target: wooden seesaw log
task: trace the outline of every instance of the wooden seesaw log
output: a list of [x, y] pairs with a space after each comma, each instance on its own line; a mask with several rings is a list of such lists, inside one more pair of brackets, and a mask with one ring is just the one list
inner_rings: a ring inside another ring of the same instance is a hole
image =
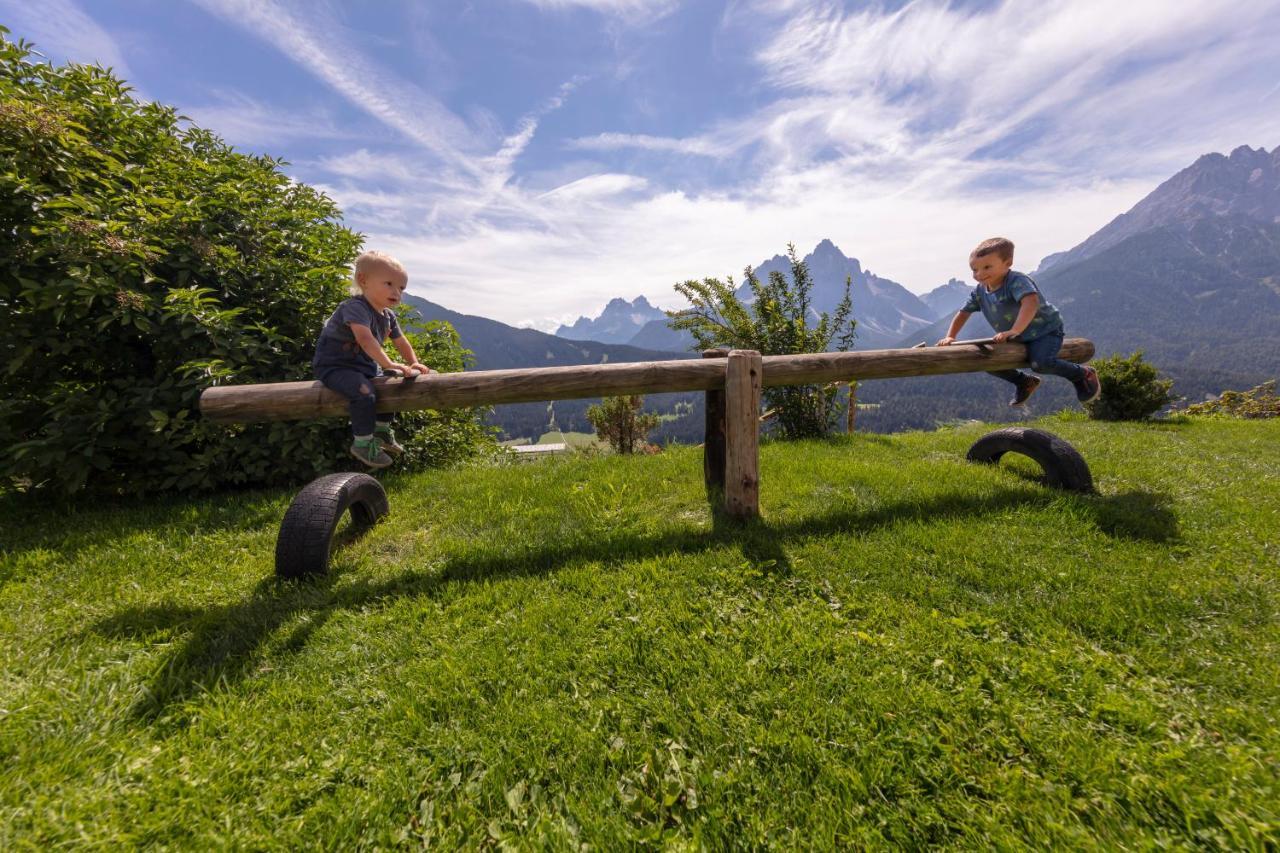
[[[480, 371], [430, 375], [413, 379], [383, 378], [372, 380], [377, 389], [378, 412], [458, 408], [525, 402], [687, 391], [722, 391], [726, 385], [726, 363], [719, 357], [680, 360]], [[768, 356], [762, 357], [762, 387], [961, 373], [1026, 367], [1026, 346], [1012, 342], [980, 348], [957, 343], [949, 347], [877, 350]], [[200, 395], [199, 408], [204, 418], [213, 422], [238, 423], [345, 416], [348, 410], [346, 400], [317, 381], [211, 386]], [[1082, 338], [1066, 339], [1059, 357], [1079, 363], [1093, 357], [1094, 344]]]
[[[437, 374], [413, 379], [377, 378], [378, 412], [466, 407], [522, 402], [700, 390], [707, 393], [707, 441], [705, 446], [704, 475], [709, 495], [730, 515], [744, 520], [759, 517], [758, 419], [762, 387], [1000, 370], [1026, 366], [1026, 347], [1016, 343], [993, 344], [986, 340], [958, 342], [947, 348], [918, 348], [760, 357], [755, 351], [708, 351], [699, 359]], [[347, 400], [314, 381], [209, 387], [200, 395], [199, 410], [211, 422], [237, 423], [347, 415]], [[1095, 348], [1088, 339], [1066, 339], [1059, 356], [1078, 363], [1091, 359]]]

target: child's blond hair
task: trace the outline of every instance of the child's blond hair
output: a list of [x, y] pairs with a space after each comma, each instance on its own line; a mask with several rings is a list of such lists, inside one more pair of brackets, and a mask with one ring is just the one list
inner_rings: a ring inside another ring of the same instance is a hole
[[407, 278], [407, 272], [403, 265], [394, 257], [381, 251], [372, 250], [365, 252], [358, 256], [353, 266], [352, 277], [348, 292], [353, 296], [359, 296], [363, 292], [359, 282], [359, 276], [375, 266], [386, 266], [397, 272], [404, 274]]

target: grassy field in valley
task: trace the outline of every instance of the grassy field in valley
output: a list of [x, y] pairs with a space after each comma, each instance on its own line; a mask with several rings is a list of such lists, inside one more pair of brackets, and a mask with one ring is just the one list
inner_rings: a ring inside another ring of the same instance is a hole
[[557, 443], [566, 443], [571, 449], [598, 448], [608, 448], [607, 442], [600, 441], [594, 433], [553, 431], [541, 434], [536, 441], [526, 437], [522, 437], [501, 442], [505, 446], [530, 445], [528, 444], [543, 445]]
[[702, 488], [700, 450], [680, 447], [655, 456], [572, 455], [531, 463], [384, 477], [393, 515], [336, 552], [331, 576], [311, 582], [277, 583], [271, 574], [276, 527], [293, 493], [276, 491], [62, 508], [5, 495], [0, 532], [0, 848], [158, 846], [268, 849], [496, 845], [617, 848], [647, 841], [709, 846], [1205, 847], [1275, 849], [1280, 828], [1280, 423], [1198, 420], [1132, 426], [1058, 417], [1038, 424], [1071, 440], [1090, 462], [1100, 493], [1084, 497], [1043, 488], [1028, 465], [972, 466], [963, 457], [982, 425], [892, 436], [864, 435], [762, 447], [762, 523], [742, 527], [712, 520]]

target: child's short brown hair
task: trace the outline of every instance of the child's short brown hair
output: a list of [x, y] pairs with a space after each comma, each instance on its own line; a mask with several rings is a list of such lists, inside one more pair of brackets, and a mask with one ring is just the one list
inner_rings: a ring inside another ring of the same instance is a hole
[[970, 258], [973, 259], [996, 253], [1002, 260], [1012, 262], [1014, 250], [1014, 243], [1005, 237], [995, 237], [982, 241], [971, 253]]

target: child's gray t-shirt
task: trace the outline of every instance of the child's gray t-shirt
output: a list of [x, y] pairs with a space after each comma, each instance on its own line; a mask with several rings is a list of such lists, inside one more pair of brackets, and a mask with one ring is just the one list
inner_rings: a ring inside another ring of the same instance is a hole
[[1030, 324], [1017, 338], [1023, 342], [1037, 339], [1047, 334], [1062, 333], [1064, 329], [1062, 320], [1058, 310], [1044, 299], [1033, 279], [1023, 273], [1011, 270], [1000, 288], [991, 292], [982, 284], [978, 284], [961, 310], [968, 313], [981, 312], [994, 330], [1000, 332], [1010, 330], [1016, 321], [1022, 299], [1032, 293], [1041, 296], [1038, 309]]
[[394, 313], [389, 309], [378, 312], [362, 295], [344, 300], [327, 320], [317, 342], [312, 364], [314, 372], [320, 377], [333, 370], [354, 370], [372, 378], [381, 372], [377, 364], [363, 351], [350, 328], [350, 324], [368, 326], [379, 345], [386, 340], [402, 337], [402, 333]]

